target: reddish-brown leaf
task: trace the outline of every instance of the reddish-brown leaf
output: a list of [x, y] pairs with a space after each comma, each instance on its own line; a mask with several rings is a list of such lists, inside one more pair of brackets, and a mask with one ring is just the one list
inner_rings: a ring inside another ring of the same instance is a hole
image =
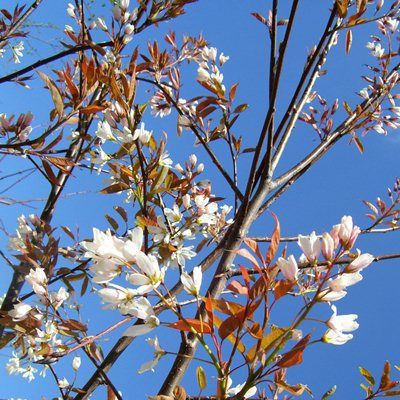
[[274, 295], [276, 300], [277, 300], [288, 293], [294, 285], [295, 283], [295, 281], [285, 280], [279, 280], [276, 284], [274, 290]]
[[227, 289], [230, 290], [235, 293], [244, 295], [248, 295], [248, 288], [245, 286], [244, 286], [239, 282], [235, 280], [233, 281], [232, 281], [227, 285]]
[[279, 247], [280, 241], [280, 225], [279, 221], [277, 217], [274, 213], [270, 212], [273, 217], [275, 221], [275, 227], [271, 238], [271, 242], [266, 255], [266, 260], [264, 261], [268, 264], [270, 264], [275, 256], [276, 253]]
[[292, 366], [300, 364], [303, 360], [303, 353], [310, 339], [311, 335], [312, 334], [308, 334], [297, 343], [291, 350], [284, 354], [283, 354], [282, 358], [278, 361], [277, 366], [284, 368], [288, 368]]
[[179, 320], [176, 322], [168, 324], [169, 327], [182, 331], [190, 331], [194, 330], [198, 333], [202, 333], [209, 334], [213, 331], [212, 330], [209, 324], [203, 321], [196, 319], [186, 318], [188, 319], [183, 320]]

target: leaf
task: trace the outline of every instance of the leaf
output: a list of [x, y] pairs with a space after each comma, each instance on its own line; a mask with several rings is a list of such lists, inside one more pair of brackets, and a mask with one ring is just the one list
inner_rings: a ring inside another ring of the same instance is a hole
[[[275, 327], [267, 335], [262, 338], [261, 343], [259, 347], [259, 351], [261, 351], [264, 353], [268, 352], [270, 349], [276, 342], [279, 339], [287, 332], [287, 328], [283, 328]], [[249, 361], [253, 361], [256, 355], [257, 347], [257, 345], [254, 345], [249, 351], [246, 356]]]
[[266, 255], [266, 263], [269, 264], [271, 263], [279, 247], [280, 241], [280, 225], [279, 221], [277, 217], [274, 213], [270, 212], [273, 217], [275, 221], [275, 227], [271, 238], [271, 242]]
[[397, 391], [390, 391], [380, 394], [380, 397], [389, 397], [400, 396], [400, 390], [395, 390]]
[[282, 358], [278, 361], [277, 366], [283, 368], [287, 368], [296, 365], [300, 364], [303, 360], [303, 353], [310, 339], [311, 335], [312, 334], [308, 334], [297, 343], [291, 350], [284, 354], [283, 354]]
[[238, 106], [234, 109], [234, 111], [232, 112], [237, 113], [241, 113], [248, 109], [249, 105], [247, 104], [242, 104]]
[[42, 164], [46, 173], [46, 175], [52, 184], [57, 185], [55, 186], [60, 186], [59, 182], [51, 167], [47, 161], [43, 159], [42, 160]]
[[361, 141], [358, 137], [354, 137], [353, 140], [354, 141], [357, 148], [362, 155], [364, 152], [364, 147]]
[[129, 185], [126, 184], [122, 182], [118, 182], [120, 183], [117, 183], [102, 189], [100, 192], [100, 193], [105, 194], [109, 194], [121, 192], [121, 191], [129, 189]]
[[86, 293], [89, 282], [89, 279], [87, 275], [86, 275], [82, 283], [80, 294], [80, 296], [82, 296]]
[[352, 44], [353, 39], [352, 36], [352, 31], [349, 29], [346, 34], [345, 45], [345, 49], [347, 55], [348, 53], [349, 55]]
[[[241, 352], [243, 354], [245, 354], [246, 349], [242, 341], [241, 340], [237, 341], [237, 339], [235, 335], [232, 334], [226, 337], [226, 339], [234, 345], [236, 344], [237, 346], [237, 350]], [[219, 328], [222, 324], [223, 321], [215, 315], [214, 316], [214, 323], [217, 328]]]
[[177, 385], [179, 386], [175, 386], [173, 391], [174, 397], [175, 400], [186, 400], [187, 396], [186, 391], [183, 386]]
[[267, 25], [267, 21], [265, 17], [260, 14], [256, 12], [252, 12], [251, 15], [254, 17], [260, 22], [265, 25]]
[[223, 341], [226, 338], [238, 329], [243, 323], [243, 318], [238, 318], [238, 316], [234, 315], [232, 315], [223, 321], [221, 325], [218, 330], [219, 335]]
[[234, 99], [236, 94], [237, 89], [239, 85], [239, 83], [235, 83], [231, 88], [229, 92], [229, 98], [230, 102], [233, 102]]
[[391, 381], [390, 376], [390, 372], [391, 366], [389, 362], [387, 361], [386, 360], [384, 367], [381, 378], [380, 382], [379, 389], [383, 391], [386, 390], [390, 389], [394, 386], [394, 382]]
[[[216, 299], [208, 298], [210, 303], [211, 303], [213, 308], [220, 312], [230, 316], [237, 314], [241, 312], [245, 309], [241, 304], [233, 302], [228, 301], [224, 299]], [[205, 300], [205, 298], [202, 299]]]
[[40, 71], [38, 71], [38, 73], [41, 78], [45, 83], [49, 90], [58, 115], [61, 117], [63, 115], [64, 107], [63, 100], [59, 90], [55, 83], [50, 79], [47, 75]]
[[128, 215], [125, 209], [119, 206], [114, 206], [115, 211], [120, 215], [124, 222], [127, 222], [128, 220]]
[[290, 385], [282, 380], [276, 382], [277, 386], [295, 396], [301, 396], [306, 390], [309, 394], [310, 393], [310, 389], [305, 385], [304, 384]]
[[107, 400], [117, 400], [117, 397], [114, 392], [111, 386], [107, 386]]
[[339, 17], [344, 18], [347, 14], [348, 4], [348, 0], [336, 0], [336, 4]]
[[76, 165], [74, 161], [69, 158], [63, 157], [46, 157], [46, 160], [66, 174], [70, 175], [71, 173], [69, 169], [70, 168], [74, 167]]
[[374, 386], [375, 384], [375, 380], [370, 372], [366, 369], [362, 367], [359, 367], [360, 374], [364, 377], [371, 386]]
[[3, 334], [3, 335], [0, 339], [0, 349], [4, 348], [16, 335], [15, 333], [9, 333], [7, 332]]
[[248, 295], [248, 288], [245, 286], [244, 286], [239, 282], [235, 280], [233, 281], [232, 281], [227, 285], [226, 289], [238, 294], [247, 295]]
[[116, 220], [109, 215], [107, 214], [105, 214], [105, 217], [108, 222], [114, 230], [115, 231], [117, 231], [119, 227], [119, 226]]
[[66, 226], [61, 226], [61, 229], [73, 240], [75, 240], [75, 237], [71, 230]]
[[84, 114], [88, 115], [97, 113], [106, 109], [107, 107], [107, 105], [94, 105], [94, 104], [86, 107], [80, 108], [79, 111]]
[[168, 324], [169, 327], [175, 329], [182, 331], [186, 331], [191, 332], [194, 330], [195, 332], [200, 333], [211, 334], [212, 330], [208, 323], [205, 322], [197, 319], [186, 318], [185, 320], [179, 320], [176, 322]]
[[78, 321], [73, 319], [69, 319], [65, 321], [59, 326], [62, 329], [72, 330], [85, 332], [87, 331], [87, 327], [85, 325]]
[[335, 385], [322, 396], [321, 400], [325, 400], [329, 398], [331, 396], [336, 392], [337, 386]]
[[207, 380], [205, 372], [201, 365], [196, 368], [196, 374], [197, 380], [200, 390], [204, 390], [207, 386]]
[[237, 250], [236, 253], [247, 259], [252, 263], [254, 267], [258, 268], [259, 271], [260, 269], [260, 267], [257, 260], [255, 258], [247, 249], [243, 248]]
[[275, 301], [276, 300], [277, 300], [285, 295], [289, 292], [296, 282], [295, 281], [285, 280], [278, 280], [276, 284], [274, 290]]

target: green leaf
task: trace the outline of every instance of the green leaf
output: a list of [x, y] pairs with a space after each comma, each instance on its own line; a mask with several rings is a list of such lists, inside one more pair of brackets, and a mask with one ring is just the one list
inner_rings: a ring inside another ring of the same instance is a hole
[[196, 374], [197, 380], [200, 390], [204, 390], [207, 386], [207, 380], [206, 375], [204, 369], [200, 366], [198, 366], [196, 370]]
[[374, 386], [375, 384], [375, 380], [370, 372], [366, 369], [362, 367], [359, 367], [360, 374], [364, 377], [371, 386]]
[[335, 385], [322, 396], [321, 400], [325, 400], [331, 396], [336, 392], [337, 386]]

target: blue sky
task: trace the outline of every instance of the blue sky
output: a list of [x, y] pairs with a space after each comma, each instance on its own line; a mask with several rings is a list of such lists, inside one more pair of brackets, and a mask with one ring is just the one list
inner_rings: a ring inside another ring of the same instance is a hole
[[[364, 141], [365, 151], [362, 155], [344, 139], [271, 208], [279, 217], [284, 235], [308, 234], [313, 230], [323, 232], [338, 222], [343, 215], [352, 215], [359, 226], [366, 227], [369, 223], [361, 199], [373, 200], [378, 196], [383, 197], [398, 175], [398, 132], [392, 131], [385, 137], [369, 133]], [[347, 297], [336, 304], [341, 314], [354, 313], [359, 315], [360, 328], [354, 333], [354, 339], [343, 346], [315, 345], [306, 352], [304, 364], [291, 370], [288, 376], [289, 383], [307, 383], [318, 398], [334, 384], [338, 384], [337, 399], [363, 398], [358, 370], [360, 364], [378, 375], [386, 358], [395, 363], [400, 362], [398, 339], [400, 331], [398, 304], [400, 299], [398, 284], [400, 272], [397, 260], [374, 264], [365, 271], [365, 280], [350, 289]], [[177, 36], [202, 33], [209, 43], [231, 57], [223, 71], [226, 86], [240, 81], [237, 103], [247, 102], [250, 106], [238, 122], [235, 133], [243, 135], [244, 142], [249, 145], [257, 139], [267, 108], [267, 70], [268, 44], [267, 31], [249, 14], [254, 11], [266, 13], [271, 1], [202, 0], [189, 6], [185, 16], [144, 33], [132, 42], [140, 45], [159, 38], [170, 30], [175, 30]], [[363, 64], [372, 61], [365, 46], [369, 34], [375, 34], [375, 24], [355, 30], [351, 55], [345, 55], [342, 35], [327, 63], [328, 74], [319, 80], [316, 89], [329, 101], [339, 98], [353, 105], [359, 98], [355, 93], [365, 86], [360, 77], [366, 70]], [[65, 193], [88, 192], [62, 199], [52, 224], [56, 225], [80, 226], [82, 238], [90, 236], [92, 227], [107, 228], [104, 213], [112, 211], [113, 204], [122, 200], [115, 196], [106, 196], [96, 193], [102, 186], [101, 178], [80, 170], [69, 183]], [[282, 81], [277, 113], [284, 111], [309, 49], [313, 46], [325, 23], [328, 1], [303, 0], [300, 5]], [[151, 351], [140, 337], [126, 352], [109, 375], [126, 399], [143, 398], [148, 394], [154, 394], [166, 373], [172, 359], [165, 356], [155, 372], [139, 376], [136, 372], [141, 363], [150, 359]], [[154, 120], [148, 113], [145, 124], [158, 136], [164, 131], [168, 132], [169, 150], [175, 162], [183, 162], [193, 151], [206, 166], [205, 176], [213, 181], [214, 195], [226, 197], [228, 189], [201, 149], [192, 147], [194, 140], [187, 132], [177, 141], [174, 118]], [[47, 123], [50, 98], [37, 89], [42, 85], [37, 78], [29, 92], [12, 84], [2, 84], [0, 100], [0, 112], [12, 113], [31, 111], [35, 114], [34, 124], [38, 130]], [[33, 18], [34, 22], [49, 22], [56, 27], [36, 29], [31, 50], [22, 59], [22, 66], [50, 54], [53, 49], [45, 42], [62, 36], [61, 30], [65, 23], [70, 23], [65, 12], [67, 1], [45, 3]], [[0, 398], [18, 397], [27, 399], [52, 398], [57, 392], [40, 377], [29, 384], [19, 377], [8, 377], [4, 371], [0, 393]], [[315, 133], [299, 122], [278, 171], [283, 171], [318, 143]], [[92, 335], [118, 319], [116, 312], [102, 311], [97, 295], [88, 293], [83, 306], [83, 315], [90, 323]], [[357, 247], [373, 254], [395, 253], [399, 248], [399, 235], [395, 234], [361, 238]], [[50, 188], [39, 175], [35, 174], [6, 194], [20, 199], [43, 198]], [[15, 228], [17, 216], [22, 213], [40, 212], [42, 203], [34, 202], [35, 210], [19, 206], [2, 206], [1, 220], [11, 233]], [[270, 235], [273, 223], [266, 213], [254, 226], [251, 233], [255, 235]], [[157, 333], [166, 349], [176, 348], [179, 334], [160, 329]], [[9, 159], [0, 163], [1, 174], [30, 166], [25, 160]], [[186, 82], [182, 91], [188, 98], [193, 96], [198, 88], [193, 85], [195, 72], [194, 66], [185, 71]], [[197, 394], [193, 362], [183, 382], [189, 393]], [[240, 183], [245, 183], [250, 156], [245, 155], [240, 165]], [[79, 381], [83, 383], [92, 370], [84, 356]], [[100, 0], [94, 10], [98, 16], [108, 17], [109, 6], [102, 7]], [[14, 69], [14, 65], [5, 58], [0, 65], [1, 75]], [[101, 344], [106, 351], [122, 332], [118, 331]], [[0, 290], [6, 290], [10, 273], [5, 265]], [[229, 163], [226, 149], [216, 147], [221, 160]], [[71, 370], [65, 363], [58, 368], [71, 379]], [[330, 307], [321, 305], [319, 309], [327, 319], [330, 315]], [[8, 350], [2, 348], [0, 362], [5, 363]], [[93, 399], [105, 398], [101, 388]], [[287, 18], [288, 10], [282, 9], [280, 17]], [[291, 311], [282, 309], [282, 319]], [[5, 237], [0, 248], [6, 249]], [[42, 69], [49, 74], [49, 67]], [[225, 202], [233, 202], [228, 196]]]

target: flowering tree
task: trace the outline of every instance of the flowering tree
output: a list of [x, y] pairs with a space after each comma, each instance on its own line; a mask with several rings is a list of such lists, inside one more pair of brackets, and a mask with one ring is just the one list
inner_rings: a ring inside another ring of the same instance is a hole
[[[106, 4], [107, 17], [97, 17], [91, 1], [76, 0], [65, 9], [71, 23], [64, 28], [63, 50], [1, 77], [0, 84], [18, 84], [29, 90], [30, 83], [41, 79], [43, 96], [51, 97], [52, 105], [46, 126], [40, 133], [33, 129], [33, 113], [0, 114], [1, 154], [7, 159], [20, 158], [51, 187], [40, 214], [19, 217], [16, 233], [9, 237], [9, 254], [0, 253], [13, 275], [1, 307], [0, 347], [10, 350], [7, 371], [32, 381], [39, 373], [54, 381], [60, 399], [87, 399], [101, 386], [106, 386], [108, 399], [136, 398], [122, 395], [108, 374], [120, 356], [141, 343], [143, 335], [153, 351], [138, 373], [154, 370], [161, 359], [173, 356], [164, 380], [154, 391], [152, 399], [283, 399], [312, 394], [312, 387], [291, 381], [290, 368], [301, 364], [310, 346], [345, 345], [359, 326], [356, 314], [342, 315], [335, 304], [363, 278], [363, 270], [375, 262], [400, 257], [399, 253], [371, 255], [356, 248], [360, 235], [374, 235], [398, 230], [400, 182], [396, 181], [386, 200], [365, 201], [371, 223], [360, 229], [347, 214], [328, 231], [290, 237], [281, 235], [279, 217], [271, 209], [282, 195], [345, 137], [362, 153], [365, 135], [382, 134], [399, 126], [398, 24], [400, 1], [337, 0], [324, 2], [329, 15], [322, 33], [306, 57], [303, 70], [299, 71], [287, 105], [278, 101], [286, 58], [301, 3], [291, 0], [289, 10], [277, 0], [272, 0], [268, 13], [253, 12], [254, 23], [261, 23], [268, 37], [268, 104], [261, 131], [247, 139], [237, 134], [237, 122], [246, 118], [247, 104], [237, 104], [238, 83], [227, 87], [222, 71], [229, 58], [199, 35], [179, 37], [171, 30], [161, 42], [152, 40], [152, 34], [158, 27], [183, 15], [196, 0], [116, 0]], [[115, 216], [106, 215], [110, 228], [102, 231], [93, 223], [91, 236], [82, 238], [74, 227], [52, 225], [58, 202], [70, 181], [90, 172], [90, 181], [106, 177], [97, 201], [109, 197], [114, 204]], [[353, 32], [368, 27], [370, 33], [366, 46], [369, 54], [365, 87], [358, 90], [358, 102], [351, 104], [344, 93], [331, 104], [317, 88], [317, 82], [325, 78], [325, 64], [335, 46], [342, 46], [347, 55], [351, 52]], [[20, 65], [31, 32], [29, 20], [45, 1], [40, 0], [1, 10], [0, 55]], [[363, 367], [365, 399], [400, 396], [400, 381], [392, 380], [388, 361], [377, 380]], [[316, 132], [314, 146], [290, 165], [282, 162], [295, 127]], [[173, 120], [177, 130], [168, 139], [175, 146], [191, 135], [198, 155], [179, 152], [179, 163], [170, 159], [167, 136], [148, 127]], [[199, 392], [191, 393], [180, 385], [190, 363], [195, 363]], [[275, 228], [256, 238], [251, 230], [260, 218], [272, 220]], [[97, 295], [105, 307], [85, 316], [80, 304]], [[96, 331], [88, 321], [101, 320], [104, 313], [112, 313], [117, 321]], [[230, 194], [204, 176], [204, 164], [229, 188]], [[290, 311], [288, 322], [282, 326], [276, 312], [283, 302]], [[118, 332], [118, 338], [106, 355], [101, 348], [101, 341]], [[176, 348], [164, 348], [160, 335], [173, 337], [180, 342]], [[82, 362], [93, 368], [85, 381], [77, 378]], [[334, 386], [322, 398], [334, 395]], [[189, 73], [198, 71], [194, 80]]]

